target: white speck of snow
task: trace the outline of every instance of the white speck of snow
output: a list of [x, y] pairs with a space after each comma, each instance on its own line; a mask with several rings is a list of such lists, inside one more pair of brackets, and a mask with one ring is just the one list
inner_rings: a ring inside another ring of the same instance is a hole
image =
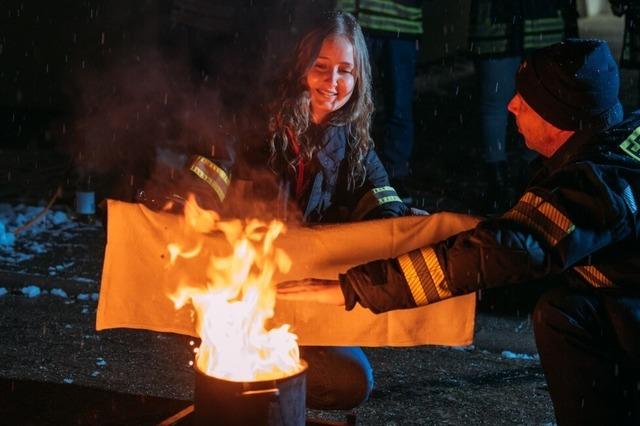
[[66, 329], [70, 329], [73, 327], [69, 324], [65, 324], [64, 328]]
[[91, 374], [92, 377], [96, 377], [100, 375], [100, 372], [98, 371], [93, 371]]
[[21, 291], [24, 295], [30, 298], [34, 298], [39, 296], [41, 293], [41, 291], [39, 287], [34, 285], [30, 285], [22, 288]]
[[63, 381], [66, 384], [71, 384], [75, 381], [71, 378], [64, 378]]
[[85, 301], [89, 300], [89, 294], [85, 293], [80, 293], [76, 296], [77, 300], [83, 301]]
[[532, 355], [520, 353], [515, 353], [511, 351], [506, 350], [501, 353], [501, 357], [508, 359], [529, 360], [539, 360], [539, 355], [537, 354]]
[[87, 307], [83, 307], [81, 311], [82, 314], [87, 314], [89, 313], [89, 309]]
[[87, 278], [75, 276], [71, 278], [71, 280], [81, 282], [90, 283], [94, 283], [95, 281], [95, 280], [88, 278]]
[[96, 365], [102, 367], [103, 367], [107, 365], [107, 362], [102, 358], [100, 357], [96, 359]]
[[56, 296], [66, 299], [68, 297], [67, 293], [63, 290], [58, 288], [55, 288], [51, 290], [50, 294]]
[[92, 293], [91, 296], [91, 300], [94, 301], [98, 301], [99, 299], [99, 293]]
[[7, 294], [8, 292], [6, 288], [2, 287], [0, 287], [0, 297], [1, 297]]

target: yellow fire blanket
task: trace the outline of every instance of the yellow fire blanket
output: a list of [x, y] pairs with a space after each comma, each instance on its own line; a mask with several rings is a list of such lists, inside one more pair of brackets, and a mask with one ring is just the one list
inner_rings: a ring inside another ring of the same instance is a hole
[[[108, 205], [108, 231], [96, 325], [97, 330], [123, 327], [195, 335], [190, 305], [176, 310], [168, 295], [174, 293], [182, 277], [188, 273], [191, 282], [205, 282], [204, 275], [207, 258], [190, 259], [188, 265], [169, 267], [168, 244], [177, 241], [181, 234], [181, 218], [171, 214], [154, 212], [141, 205], [109, 200]], [[467, 345], [472, 342], [475, 316], [475, 293], [415, 309], [375, 315], [359, 306], [349, 312], [340, 307], [311, 302], [276, 301], [274, 325], [288, 323], [302, 345], [363, 346], [407, 346], [427, 344], [446, 345]], [[475, 226], [479, 219], [465, 215], [441, 213], [428, 216], [417, 216], [316, 227], [291, 227], [275, 241], [292, 259], [293, 265], [289, 273], [274, 277], [278, 282], [309, 277], [333, 279], [352, 266], [372, 260], [393, 257]], [[218, 247], [227, 244], [223, 236], [206, 235], [204, 246], [211, 253], [215, 253]]]

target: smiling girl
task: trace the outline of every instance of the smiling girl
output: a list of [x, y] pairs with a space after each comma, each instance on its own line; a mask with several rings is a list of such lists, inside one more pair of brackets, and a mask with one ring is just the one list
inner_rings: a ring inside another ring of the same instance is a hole
[[[373, 142], [369, 133], [373, 108], [371, 92], [371, 72], [366, 46], [362, 32], [355, 18], [347, 13], [333, 12], [319, 17], [316, 23], [298, 44], [293, 62], [281, 84], [272, 111], [270, 146], [270, 166], [281, 178], [281, 193], [293, 199], [300, 210], [305, 222], [342, 222], [404, 215], [410, 212], [390, 185], [387, 174], [373, 148]], [[309, 364], [307, 406], [318, 409], [351, 409], [366, 400], [373, 387], [372, 369], [362, 349], [358, 347], [303, 347], [300, 354]]]
[[280, 86], [279, 93], [274, 103], [270, 128], [270, 163], [273, 170], [281, 177], [286, 195], [294, 199], [306, 222], [339, 222], [404, 215], [408, 210], [389, 183], [387, 174], [373, 149], [373, 142], [369, 133], [373, 108], [371, 92], [371, 70], [362, 31], [352, 15], [339, 11], [321, 15], [313, 27], [298, 44], [293, 61]]

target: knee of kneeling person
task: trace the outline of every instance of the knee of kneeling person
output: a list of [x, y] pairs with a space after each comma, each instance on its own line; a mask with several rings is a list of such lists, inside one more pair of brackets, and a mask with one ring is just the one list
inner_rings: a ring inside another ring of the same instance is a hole
[[339, 389], [336, 389], [336, 405], [340, 407], [339, 409], [352, 409], [362, 404], [367, 401], [374, 387], [374, 381], [372, 367], [367, 363], [366, 365], [359, 364], [352, 367], [347, 375], [343, 379]]

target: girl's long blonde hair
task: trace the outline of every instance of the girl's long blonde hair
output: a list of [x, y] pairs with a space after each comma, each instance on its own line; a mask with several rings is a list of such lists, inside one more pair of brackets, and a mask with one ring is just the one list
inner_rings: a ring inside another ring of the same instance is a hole
[[[349, 136], [348, 162], [349, 166], [348, 184], [351, 189], [363, 184], [366, 174], [364, 161], [368, 151], [373, 148], [373, 142], [370, 136], [370, 125], [374, 107], [371, 92], [371, 70], [366, 45], [362, 31], [356, 20], [351, 14], [337, 11], [323, 14], [313, 27], [298, 43], [293, 61], [280, 85], [275, 101], [271, 109], [270, 134], [270, 163], [273, 168], [276, 158], [288, 159], [287, 165], [293, 173], [300, 157], [306, 162], [310, 160], [318, 148], [305, 135], [311, 117], [309, 92], [306, 82], [307, 73], [313, 65], [318, 55], [324, 40], [331, 37], [343, 36], [351, 42], [354, 52], [354, 88], [350, 99], [342, 108], [330, 114], [327, 124], [348, 126]], [[290, 137], [297, 138], [300, 150], [296, 157], [287, 154], [287, 149], [292, 142]]]

